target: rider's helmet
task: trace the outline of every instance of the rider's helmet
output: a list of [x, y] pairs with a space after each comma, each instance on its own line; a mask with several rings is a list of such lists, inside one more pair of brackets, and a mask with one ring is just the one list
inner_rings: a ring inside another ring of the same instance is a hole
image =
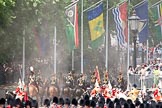
[[71, 70], [68, 74], [71, 76], [72, 74]]
[[29, 68], [32, 73], [34, 69], [33, 66], [29, 66], [31, 67]]

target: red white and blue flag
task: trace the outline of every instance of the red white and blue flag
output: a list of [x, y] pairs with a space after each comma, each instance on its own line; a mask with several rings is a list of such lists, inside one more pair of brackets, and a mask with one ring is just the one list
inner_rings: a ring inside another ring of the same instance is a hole
[[119, 6], [113, 9], [112, 11], [114, 18], [115, 23], [116, 25], [116, 29], [118, 42], [121, 47], [126, 47], [128, 39], [128, 22], [127, 18], [128, 20], [127, 15], [127, 2], [122, 3], [120, 6]]

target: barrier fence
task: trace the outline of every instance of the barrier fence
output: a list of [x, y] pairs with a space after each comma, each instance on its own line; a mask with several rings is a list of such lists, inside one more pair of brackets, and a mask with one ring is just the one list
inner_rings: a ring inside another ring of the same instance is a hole
[[[133, 84], [136, 84], [138, 89], [141, 89], [141, 85], [144, 84], [146, 86], [146, 88], [151, 88], [153, 86], [153, 79], [154, 78], [153, 75], [149, 75], [142, 78], [142, 80], [141, 80], [141, 75], [138, 75], [138, 74], [131, 74], [129, 76], [130, 85], [132, 86]], [[141, 84], [141, 83], [143, 83]], [[141, 81], [142, 81], [142, 82]]]

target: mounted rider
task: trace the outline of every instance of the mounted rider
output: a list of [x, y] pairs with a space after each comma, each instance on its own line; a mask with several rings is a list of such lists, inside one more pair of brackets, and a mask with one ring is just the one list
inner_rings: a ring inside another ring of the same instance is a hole
[[122, 88], [123, 80], [124, 82], [123, 74], [120, 72], [117, 78], [118, 86], [120, 88]]
[[95, 71], [94, 71], [91, 76], [91, 85], [94, 85], [96, 81]]
[[50, 84], [52, 85], [56, 85], [57, 83], [56, 75], [54, 73], [50, 78]]
[[72, 73], [71, 70], [68, 74], [68, 76], [66, 78], [66, 84], [69, 86], [73, 86], [74, 84], [74, 78]]
[[36, 81], [37, 85], [43, 86], [43, 82], [44, 84], [43, 79], [41, 76], [41, 73], [39, 69], [37, 76], [36, 74]]
[[39, 90], [39, 88], [36, 80], [36, 76], [34, 70], [34, 68], [32, 66], [28, 69], [30, 69], [29, 81], [29, 85], [33, 85], [36, 86], [38, 92]]
[[35, 84], [36, 78], [35, 74], [33, 70], [34, 70], [32, 66], [28, 69], [30, 69], [29, 81], [29, 85], [33, 84], [34, 82]]
[[109, 81], [108, 76], [108, 71], [104, 70], [106, 71], [103, 71], [103, 84], [108, 84], [108, 79]]
[[83, 87], [85, 84], [85, 76], [82, 74], [80, 74], [80, 76], [77, 81], [79, 87]]

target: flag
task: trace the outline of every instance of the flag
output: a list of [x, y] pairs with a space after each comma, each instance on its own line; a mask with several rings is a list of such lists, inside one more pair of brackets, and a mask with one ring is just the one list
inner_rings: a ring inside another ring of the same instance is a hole
[[152, 8], [152, 11], [154, 23], [154, 28], [153, 29], [155, 30], [156, 38], [156, 42], [159, 43], [162, 39], [162, 3], [160, 4], [159, 4]]
[[128, 20], [127, 15], [127, 2], [122, 3], [119, 7], [114, 8], [112, 11], [114, 18], [114, 19], [116, 26], [117, 36], [118, 42], [121, 47], [126, 47], [126, 44], [128, 40], [128, 23], [127, 18]]
[[141, 43], [146, 42], [148, 37], [148, 31], [149, 33], [148, 29], [149, 31], [148, 24], [148, 3], [149, 2], [145, 1], [135, 7], [134, 8], [138, 17], [140, 18], [140, 22], [138, 31], [139, 33], [138, 32], [139, 39], [139, 43]]
[[98, 48], [102, 43], [103, 45], [104, 40], [103, 39], [103, 35], [105, 31], [104, 29], [103, 14], [103, 3], [101, 3], [95, 7], [87, 12], [88, 16], [88, 20], [90, 33], [91, 41], [91, 47], [94, 48]]
[[70, 49], [72, 50], [79, 47], [79, 43], [78, 28], [78, 11], [77, 4], [75, 4], [70, 7], [66, 9], [65, 13], [67, 18], [66, 33], [67, 38], [69, 45]]

